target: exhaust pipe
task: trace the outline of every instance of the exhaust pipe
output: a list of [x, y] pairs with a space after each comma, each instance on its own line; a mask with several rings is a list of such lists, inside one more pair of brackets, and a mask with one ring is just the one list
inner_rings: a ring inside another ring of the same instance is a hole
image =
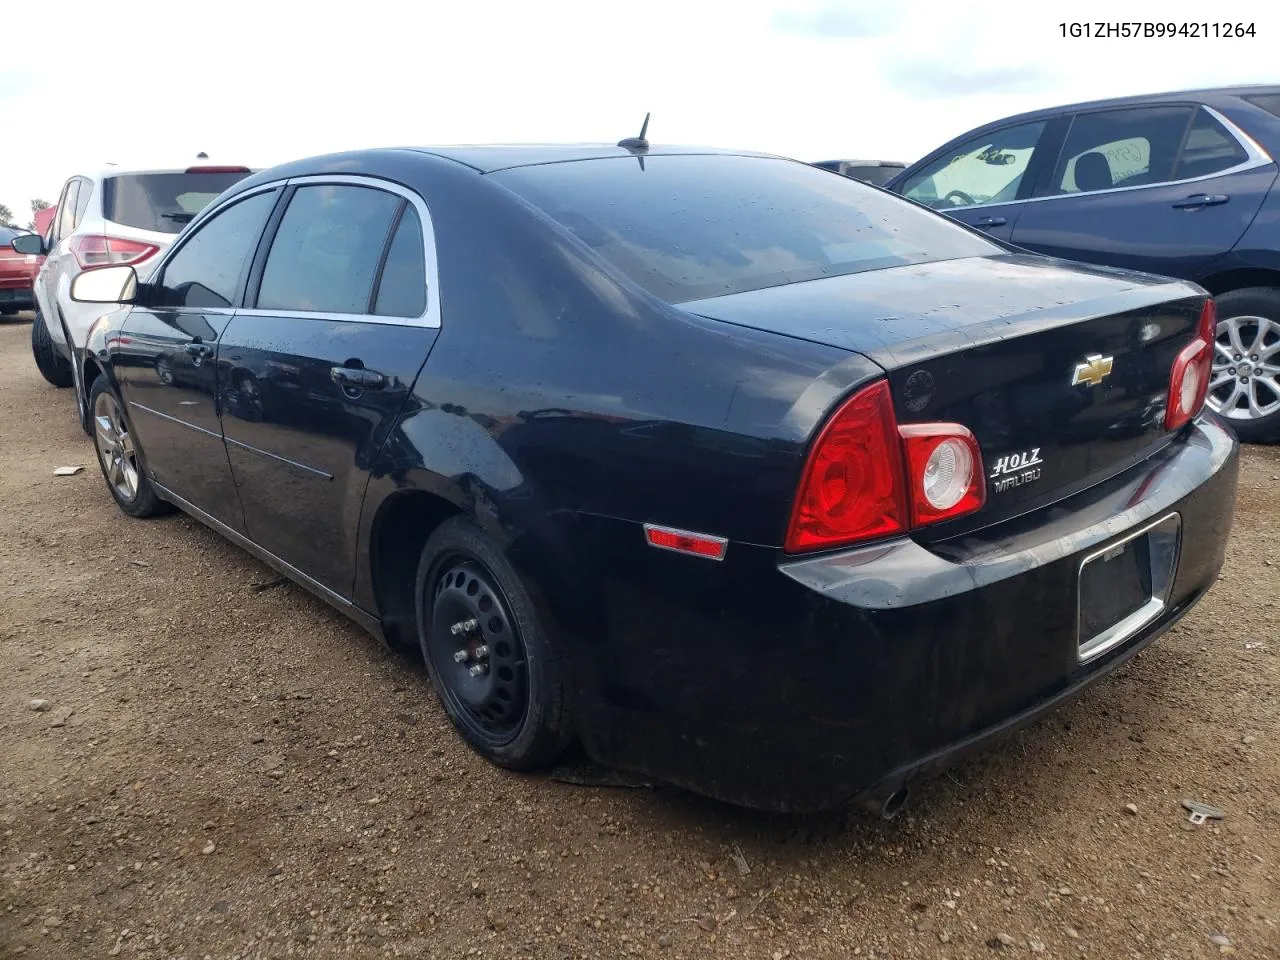
[[878, 816], [887, 821], [895, 818], [905, 808], [909, 795], [909, 790], [905, 785], [888, 794], [880, 793], [867, 796], [862, 802], [862, 807], [873, 815]]

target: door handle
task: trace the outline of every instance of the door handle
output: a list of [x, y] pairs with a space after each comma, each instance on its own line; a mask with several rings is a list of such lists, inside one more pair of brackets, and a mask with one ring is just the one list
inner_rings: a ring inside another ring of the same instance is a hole
[[186, 344], [185, 350], [193, 357], [199, 359], [206, 359], [213, 356], [214, 351], [212, 345], [197, 341]]
[[1225, 204], [1229, 201], [1229, 195], [1218, 195], [1194, 194], [1171, 204], [1176, 209], [1196, 209], [1201, 207]]
[[998, 216], [980, 217], [973, 225], [982, 229], [1006, 225], [1007, 222], [1006, 218]]
[[333, 366], [330, 371], [331, 379], [342, 388], [362, 390], [367, 389], [381, 389], [387, 384], [387, 378], [379, 372], [362, 368], [345, 366]]

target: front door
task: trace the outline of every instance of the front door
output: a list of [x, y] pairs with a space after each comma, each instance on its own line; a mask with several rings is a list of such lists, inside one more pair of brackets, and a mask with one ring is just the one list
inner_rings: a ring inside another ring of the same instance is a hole
[[123, 327], [117, 368], [129, 419], [148, 470], [156, 483], [239, 533], [245, 528], [223, 442], [217, 406], [217, 350], [247, 278], [255, 247], [280, 191], [268, 189], [228, 206], [196, 228], [161, 266], [153, 283], [144, 286], [144, 302], [135, 307]]
[[998, 239], [1009, 241], [1025, 204], [1020, 201], [1028, 194], [1042, 155], [1049, 145], [1049, 124], [1043, 120], [1006, 127], [980, 134], [953, 148], [945, 150], [903, 180], [894, 188], [905, 196], [979, 229]]
[[247, 533], [257, 544], [343, 598], [351, 597], [359, 516], [371, 464], [408, 396], [436, 335], [438, 311], [428, 309], [427, 263], [423, 229], [430, 224], [419, 198], [386, 184], [312, 182], [294, 185], [269, 247], [258, 255], [244, 309], [237, 312], [223, 336], [219, 354], [222, 424], [232, 469], [242, 497]]
[[1276, 166], [1244, 144], [1207, 109], [1190, 105], [1160, 105], [1080, 114], [1073, 119], [1058, 162], [1045, 168], [1033, 200], [1026, 204], [1014, 230], [1012, 242], [1047, 255], [1186, 278], [1195, 280], [1206, 266], [1232, 249], [1254, 218], [1277, 175]]

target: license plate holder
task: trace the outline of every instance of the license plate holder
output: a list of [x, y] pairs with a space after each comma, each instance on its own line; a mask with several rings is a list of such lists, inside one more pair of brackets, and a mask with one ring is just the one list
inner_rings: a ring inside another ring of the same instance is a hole
[[1078, 659], [1082, 663], [1093, 659], [1120, 645], [1163, 613], [1176, 568], [1180, 535], [1180, 516], [1172, 514], [1090, 554], [1081, 562], [1078, 580]]

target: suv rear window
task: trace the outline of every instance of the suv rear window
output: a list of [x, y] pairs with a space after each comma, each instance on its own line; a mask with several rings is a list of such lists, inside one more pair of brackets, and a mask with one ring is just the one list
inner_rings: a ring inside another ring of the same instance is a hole
[[135, 228], [164, 233], [176, 234], [222, 192], [250, 174], [245, 172], [190, 172], [129, 174], [105, 178], [103, 184], [103, 213], [106, 220]]
[[845, 177], [836, 177], [810, 165], [781, 159], [725, 155], [645, 156], [643, 168], [635, 158], [621, 157], [510, 168], [490, 175], [554, 219], [651, 294], [673, 303], [737, 293], [772, 286], [908, 264], [995, 254], [1003, 249], [939, 215]]

